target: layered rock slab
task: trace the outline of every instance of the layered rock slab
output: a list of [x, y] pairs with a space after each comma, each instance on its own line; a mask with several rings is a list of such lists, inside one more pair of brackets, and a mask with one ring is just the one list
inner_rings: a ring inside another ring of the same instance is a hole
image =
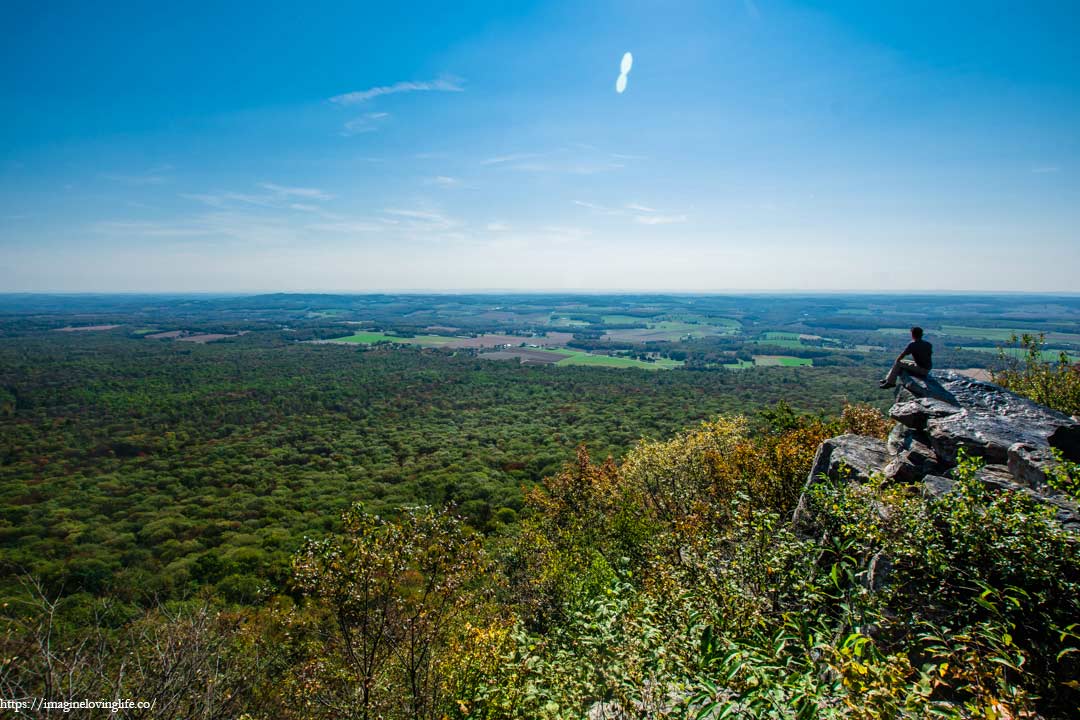
[[1047, 479], [1058, 463], [1054, 452], [1073, 462], [1080, 462], [1080, 421], [1022, 397], [996, 385], [946, 370], [924, 379], [902, 374], [890, 416], [898, 422], [886, 442], [850, 434], [827, 440], [818, 448], [812, 469], [793, 519], [800, 524], [808, 519], [806, 490], [822, 478], [864, 483], [871, 475], [881, 473], [888, 481], [922, 485], [923, 494], [934, 498], [952, 490], [951, 470], [956, 466], [960, 449], [988, 463], [978, 476], [988, 487], [1022, 492], [1054, 508], [1057, 521], [1070, 530], [1080, 531], [1080, 510], [1072, 500], [1065, 498], [1048, 486]]

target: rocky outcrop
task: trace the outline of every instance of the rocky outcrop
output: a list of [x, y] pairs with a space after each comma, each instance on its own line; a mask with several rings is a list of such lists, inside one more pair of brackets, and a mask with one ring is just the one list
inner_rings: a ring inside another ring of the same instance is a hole
[[[902, 375], [890, 415], [897, 423], [886, 442], [848, 434], [827, 440], [820, 446], [806, 487], [825, 478], [861, 483], [873, 474], [881, 474], [888, 481], [922, 485], [924, 495], [935, 498], [951, 491], [954, 483], [950, 476], [961, 450], [987, 462], [979, 476], [989, 487], [1019, 491], [1053, 507], [1060, 524], [1080, 533], [1080, 510], [1074, 502], [1056, 493], [1047, 483], [1047, 476], [1056, 463], [1054, 450], [1072, 462], [1080, 462], [1080, 421], [1040, 405], [993, 384], [946, 370], [925, 379]], [[807, 520], [805, 488], [794, 518], [800, 525]]]

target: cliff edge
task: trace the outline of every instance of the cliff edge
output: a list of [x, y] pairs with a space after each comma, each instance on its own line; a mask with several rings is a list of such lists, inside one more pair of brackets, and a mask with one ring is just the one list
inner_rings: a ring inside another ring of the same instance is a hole
[[986, 462], [978, 477], [991, 488], [1020, 491], [1054, 508], [1056, 520], [1071, 532], [1080, 533], [1080, 509], [1074, 501], [1051, 488], [1047, 481], [1057, 463], [1055, 450], [1066, 460], [1080, 463], [1080, 423], [1074, 418], [1043, 406], [993, 384], [945, 370], [925, 379], [902, 374], [896, 392], [896, 401], [888, 415], [897, 422], [886, 441], [855, 435], [844, 435], [828, 439], [820, 445], [793, 519], [800, 527], [811, 521], [805, 491], [823, 478], [863, 483], [873, 475], [883, 475], [887, 482], [921, 484], [923, 493], [934, 497], [950, 491], [953, 486], [952, 473], [961, 450]]

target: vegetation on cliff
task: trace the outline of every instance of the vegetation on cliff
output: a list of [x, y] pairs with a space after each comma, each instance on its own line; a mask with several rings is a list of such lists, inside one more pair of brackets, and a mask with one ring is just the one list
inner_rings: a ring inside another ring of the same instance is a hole
[[[1035, 713], [1065, 718], [1078, 701], [1080, 564], [1076, 542], [1020, 493], [990, 493], [975, 476], [973, 461], [962, 463], [955, 492], [931, 498], [903, 486], [818, 484], [810, 495], [817, 531], [801, 537], [788, 522], [820, 440], [846, 431], [883, 436], [889, 423], [874, 409], [851, 407], [838, 420], [826, 421], [780, 408], [755, 432], [743, 417], [722, 417], [663, 441], [642, 441], [620, 461], [593, 462], [586, 452], [526, 495], [519, 531], [484, 540], [449, 512], [414, 507], [385, 518], [354, 506], [332, 538], [312, 540], [295, 555], [287, 590], [259, 608], [212, 609], [202, 601], [172, 602], [138, 619], [109, 615], [110, 604], [62, 608], [39, 593], [38, 602], [9, 613], [3, 681], [11, 694], [51, 691], [121, 692], [167, 699], [180, 713], [205, 717], [373, 718], [784, 717], [1015, 717]], [[92, 626], [79, 613], [96, 613]]]

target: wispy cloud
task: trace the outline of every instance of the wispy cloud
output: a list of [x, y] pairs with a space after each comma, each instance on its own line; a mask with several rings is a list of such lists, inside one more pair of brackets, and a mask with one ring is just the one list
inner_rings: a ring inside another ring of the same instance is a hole
[[265, 207], [272, 207], [271, 196], [240, 193], [234, 192], [222, 192], [220, 193], [180, 193], [180, 197], [204, 204], [210, 207], [222, 209], [239, 205], [249, 205]]
[[590, 209], [600, 211], [605, 211], [609, 209], [597, 204], [585, 201], [578, 200], [574, 200], [573, 204]]
[[436, 80], [425, 82], [414, 82], [408, 81], [398, 82], [391, 85], [373, 87], [365, 90], [349, 92], [331, 97], [330, 101], [337, 104], [346, 106], [360, 104], [381, 96], [404, 93], [437, 91], [442, 92], [464, 92], [463, 80], [453, 76], [442, 76]]
[[263, 188], [272, 192], [279, 196], [296, 197], [323, 201], [332, 199], [336, 196], [317, 188], [297, 187], [284, 186], [267, 182], [263, 182], [258, 184]]
[[577, 164], [562, 162], [520, 162], [509, 165], [510, 169], [526, 172], [547, 173], [563, 173], [577, 175], [590, 175], [618, 170], [624, 168], [623, 164], [610, 162], [590, 164]]
[[[198, 202], [214, 208], [227, 209], [239, 206], [250, 206], [311, 212], [322, 212], [322, 208], [311, 203], [332, 200], [334, 195], [317, 188], [283, 186], [275, 183], [263, 182], [257, 185], [267, 192], [259, 193], [221, 192], [217, 193], [181, 193], [180, 197]], [[296, 202], [301, 199], [308, 202]]]
[[1059, 172], [1060, 168], [1057, 166], [1037, 166], [1032, 168], [1031, 171], [1034, 174], [1050, 174]]
[[380, 224], [366, 221], [341, 221], [339, 222], [310, 224], [308, 227], [313, 230], [325, 232], [340, 233], [361, 233], [376, 232], [385, 230], [385, 226]]
[[479, 164], [486, 166], [517, 162], [542, 156], [538, 153], [518, 153], [492, 157], [484, 160]]
[[207, 235], [207, 230], [203, 228], [168, 223], [132, 221], [101, 221], [91, 224], [90, 228], [93, 232], [106, 235], [134, 236], [163, 238], [174, 237], [189, 237]]
[[592, 233], [588, 229], [572, 226], [546, 226], [541, 229], [541, 236], [545, 241], [557, 244], [566, 244], [583, 240]]
[[425, 178], [424, 183], [429, 185], [433, 185], [441, 187], [457, 187], [461, 185], [461, 181], [457, 178], [448, 176], [435, 176], [433, 177]]
[[655, 209], [644, 205], [636, 204], [629, 204], [625, 206], [628, 210], [648, 213], [652, 213], [659, 212]]
[[343, 129], [341, 135], [346, 136], [374, 132], [380, 129], [390, 116], [390, 113], [382, 112], [372, 112], [359, 116], [348, 121], [343, 124]]
[[458, 222], [438, 211], [426, 209], [385, 208], [383, 212], [393, 218], [400, 218], [405, 225], [413, 230], [436, 231], [446, 230], [458, 226]]
[[172, 179], [167, 174], [174, 168], [170, 165], [161, 165], [139, 173], [128, 174], [103, 173], [98, 176], [106, 180], [133, 185], [158, 185], [163, 184]]
[[487, 224], [486, 229], [491, 232], [505, 232], [510, 230], [511, 226], [506, 223], [498, 221], [494, 221]]
[[659, 225], [683, 223], [687, 221], [687, 215], [642, 215], [635, 217], [635, 222], [646, 225]]

